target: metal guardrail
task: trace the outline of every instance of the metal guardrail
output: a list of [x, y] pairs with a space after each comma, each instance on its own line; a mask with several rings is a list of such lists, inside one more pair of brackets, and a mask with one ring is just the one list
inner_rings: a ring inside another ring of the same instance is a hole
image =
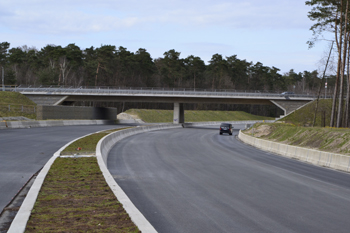
[[26, 105], [8, 104], [0, 104], [0, 111], [5, 112], [23, 112], [33, 114], [31, 113], [36, 113], [36, 106], [32, 105]]
[[[159, 95], [184, 96], [184, 95], [191, 96], [206, 96], [204, 97], [212, 96], [216, 96], [220, 97], [224, 96], [253, 97], [294, 97], [301, 98], [314, 99], [318, 97], [311, 94], [300, 94], [284, 95], [280, 93], [272, 92], [250, 91], [226, 90], [215, 90], [197, 89], [175, 88], [170, 89], [162, 88], [140, 88], [100, 87], [83, 87], [75, 88], [71, 87], [55, 86], [48, 86], [50, 87], [42, 86], [37, 87], [27, 86], [19, 86], [17, 87], [7, 88], [8, 91], [12, 91], [28, 93], [32, 92], [49, 94], [60, 94], [62, 95], [67, 94], [73, 95], [84, 94], [91, 95], [95, 94], [102, 95]], [[332, 96], [328, 96], [325, 98], [332, 98]]]

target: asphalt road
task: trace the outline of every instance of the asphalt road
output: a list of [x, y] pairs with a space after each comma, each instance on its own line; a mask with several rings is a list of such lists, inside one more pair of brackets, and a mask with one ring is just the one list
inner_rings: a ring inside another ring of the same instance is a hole
[[156, 229], [159, 233], [234, 232], [316, 232], [349, 232], [350, 226], [350, 175], [340, 172], [314, 166], [260, 151], [237, 140], [235, 136], [220, 135], [217, 128], [186, 128], [149, 132], [129, 137], [119, 142], [111, 151], [108, 160], [108, 168], [116, 180], [137, 207]]
[[87, 134], [106, 129], [121, 127], [124, 126], [108, 125], [93, 125], [89, 126], [75, 126], [53, 127], [32, 128], [20, 129], [8, 129], [0, 130], [0, 213], [32, 175], [44, 166], [47, 161], [51, 158], [53, 154], [63, 146], [70, 141]]

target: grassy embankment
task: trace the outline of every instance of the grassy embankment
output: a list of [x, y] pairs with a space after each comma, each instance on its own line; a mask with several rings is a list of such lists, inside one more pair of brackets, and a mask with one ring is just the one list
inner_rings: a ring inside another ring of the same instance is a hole
[[[36, 119], [36, 113], [34, 110], [34, 106], [35, 108], [36, 104], [25, 96], [19, 93], [15, 92], [6, 92], [0, 91], [0, 117], [14, 117], [21, 116], [33, 119]], [[11, 109], [9, 112], [9, 104]], [[23, 105], [23, 110], [22, 108]]]
[[278, 123], [270, 124], [256, 124], [253, 129], [245, 132], [256, 137], [302, 147], [343, 154], [350, 155], [350, 129], [346, 128], [340, 128], [320, 127], [325, 125], [329, 125], [330, 120], [331, 100], [320, 100], [316, 120], [315, 127], [311, 127], [314, 118], [315, 102], [312, 103], [284, 118], [279, 122], [285, 122], [285, 124]]
[[[199, 111], [185, 110], [185, 122], [194, 122], [217, 121], [232, 121], [255, 120], [274, 120], [274, 118], [254, 115], [245, 112], [239, 111]], [[139, 116], [137, 117], [148, 123], [158, 123], [173, 122], [173, 110], [159, 110], [137, 109], [131, 109], [124, 112], [131, 115]]]
[[[106, 183], [97, 163], [96, 157], [90, 157], [88, 158], [57, 158], [51, 167], [49, 172], [46, 177], [27, 225], [26, 232], [140, 232], [137, 228], [114, 195]], [[75, 142], [65, 149], [61, 154], [91, 154], [95, 153], [95, 148], [98, 141], [103, 137], [113, 131], [104, 131], [81, 139]], [[81, 150], [77, 151], [78, 146]]]
[[[295, 125], [306, 126], [306, 127], [311, 126], [313, 122], [316, 104], [316, 101], [315, 101], [311, 103], [280, 120], [287, 123], [291, 123]], [[332, 105], [332, 100], [328, 99], [326, 100], [323, 99], [319, 100], [318, 108], [316, 116], [315, 126], [321, 126], [319, 127], [329, 126], [330, 120], [330, 116]]]
[[251, 135], [264, 139], [302, 147], [310, 148], [330, 152], [343, 154], [350, 155], [350, 129], [340, 128], [316, 127], [308, 127], [298, 126], [291, 124], [281, 124], [279, 123], [269, 124], [263, 123], [265, 124], [258, 124], [254, 125], [254, 130], [249, 130], [245, 132]]

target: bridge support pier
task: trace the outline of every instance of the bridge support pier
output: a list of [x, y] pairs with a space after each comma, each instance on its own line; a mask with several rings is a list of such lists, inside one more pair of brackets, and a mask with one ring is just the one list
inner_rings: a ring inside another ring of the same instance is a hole
[[184, 123], [184, 110], [183, 103], [174, 103], [174, 108], [173, 123], [176, 124]]

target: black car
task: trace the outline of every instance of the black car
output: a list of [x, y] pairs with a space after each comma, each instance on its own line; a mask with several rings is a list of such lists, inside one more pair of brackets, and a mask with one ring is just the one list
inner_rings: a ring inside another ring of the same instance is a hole
[[222, 123], [220, 126], [220, 135], [222, 135], [224, 133], [229, 133], [227, 134], [232, 135], [233, 129], [233, 128], [232, 124], [226, 123]]

